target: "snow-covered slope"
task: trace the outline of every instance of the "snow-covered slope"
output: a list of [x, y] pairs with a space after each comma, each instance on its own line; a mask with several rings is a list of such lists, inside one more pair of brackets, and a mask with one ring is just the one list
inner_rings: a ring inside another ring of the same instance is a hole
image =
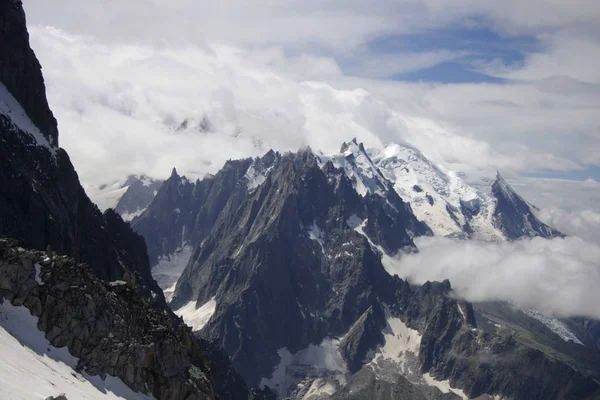
[[0, 82], [0, 114], [4, 115], [10, 119], [16, 128], [31, 135], [38, 146], [42, 146], [48, 148], [54, 155], [55, 149], [49, 142], [47, 138], [40, 131], [31, 120], [18, 102], [2, 82]]
[[2, 359], [0, 363], [0, 399], [20, 400], [43, 399], [64, 393], [68, 399], [82, 399], [107, 400], [112, 399], [149, 400], [151, 397], [134, 392], [119, 379], [108, 375], [104, 381], [98, 376], [91, 376], [76, 371], [77, 359], [71, 355], [67, 348], [54, 348], [37, 328], [37, 318], [30, 315], [28, 310], [23, 306], [17, 307], [11, 305], [7, 300], [0, 305], [0, 354]]
[[389, 184], [373, 162], [362, 144], [358, 144], [355, 138], [350, 143], [343, 143], [340, 153], [328, 154], [317, 154], [323, 164], [330, 160], [336, 168], [341, 168], [350, 179], [356, 190], [362, 197], [369, 193], [383, 195], [389, 188]]
[[[369, 193], [385, 196], [388, 190], [394, 190], [405, 202], [409, 203], [417, 219], [426, 223], [435, 235], [477, 240], [494, 241], [536, 236], [551, 237], [561, 234], [542, 224], [535, 217], [535, 208], [519, 198], [520, 201], [511, 203], [503, 200], [519, 197], [499, 174], [491, 187], [483, 188], [469, 185], [461, 178], [460, 174], [433, 163], [416, 149], [392, 143], [380, 148], [366, 148], [354, 138], [351, 142], [343, 144], [339, 153], [317, 155], [323, 165], [330, 162], [348, 176], [358, 194], [365, 196]], [[515, 234], [513, 225], [525, 227]], [[510, 203], [501, 210], [498, 203]], [[499, 191], [494, 189], [501, 186], [503, 190]], [[506, 222], [508, 216], [511, 220]]]
[[102, 185], [98, 187], [92, 186], [85, 187], [87, 193], [95, 204], [103, 211], [109, 208], [113, 208], [116, 212], [120, 214], [125, 221], [130, 221], [135, 217], [141, 214], [152, 200], [162, 184], [161, 180], [154, 179], [144, 175], [129, 175], [126, 179], [122, 179], [111, 183]]
[[484, 193], [465, 183], [456, 172], [450, 171], [432, 163], [418, 150], [395, 144], [389, 144], [383, 149], [370, 149], [369, 152], [375, 164], [386, 178], [393, 182], [394, 188], [403, 200], [409, 202], [417, 218], [427, 223], [436, 235], [464, 237], [468, 236], [486, 240], [498, 240], [504, 237], [503, 233], [494, 227], [492, 217], [495, 204], [489, 193]]

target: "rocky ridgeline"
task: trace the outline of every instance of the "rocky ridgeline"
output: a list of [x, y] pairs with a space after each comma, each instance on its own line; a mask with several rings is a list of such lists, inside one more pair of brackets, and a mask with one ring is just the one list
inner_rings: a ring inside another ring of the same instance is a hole
[[25, 305], [34, 316], [39, 318], [38, 327], [54, 347], [67, 346], [72, 355], [79, 358], [78, 369], [92, 375], [111, 375], [119, 378], [134, 390], [154, 395], [158, 399], [215, 399], [214, 384], [210, 378], [209, 364], [196, 344], [190, 329], [170, 318], [164, 310], [150, 308], [147, 300], [140, 296], [131, 280], [108, 282], [100, 281], [85, 264], [79, 264], [69, 257], [16, 247], [13, 240], [0, 239], [0, 301], [9, 301], [16, 306]]

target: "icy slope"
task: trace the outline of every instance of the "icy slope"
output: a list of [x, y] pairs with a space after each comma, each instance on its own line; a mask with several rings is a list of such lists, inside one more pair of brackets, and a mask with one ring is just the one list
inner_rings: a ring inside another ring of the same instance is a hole
[[417, 150], [396, 144], [390, 144], [381, 149], [375, 148], [367, 149], [355, 139], [348, 143], [344, 143], [339, 153], [327, 154], [317, 154], [323, 165], [329, 161], [337, 168], [342, 169], [352, 182], [356, 191], [363, 197], [370, 193], [385, 196], [388, 190], [395, 190], [404, 202], [409, 202], [416, 217], [427, 224], [436, 235], [466, 238], [473, 237], [485, 240], [500, 240], [504, 238], [504, 234], [493, 226], [494, 200], [488, 193], [484, 193], [464, 183], [457, 173], [445, 170], [440, 166], [435, 165]]
[[108, 375], [105, 381], [98, 377], [76, 372], [77, 359], [71, 355], [67, 348], [54, 348], [37, 328], [37, 318], [30, 315], [28, 310], [23, 306], [15, 307], [5, 301], [0, 307], [0, 353], [2, 357], [0, 364], [0, 399], [19, 400], [44, 399], [64, 393], [68, 399], [113, 399], [148, 400], [153, 398], [133, 391], [117, 378]]
[[427, 223], [436, 235], [447, 236], [473, 236], [479, 239], [488, 240], [498, 240], [504, 237], [503, 233], [494, 227], [492, 217], [495, 204], [493, 199], [488, 193], [484, 193], [464, 183], [456, 172], [449, 171], [440, 166], [435, 165], [417, 150], [395, 144], [390, 144], [381, 150], [377, 149], [369, 149], [368, 151], [375, 164], [386, 178], [392, 182], [396, 191], [402, 199], [410, 203], [417, 218]]
[[322, 167], [330, 162], [336, 169], [340, 169], [350, 180], [357, 193], [363, 197], [371, 194], [385, 197], [393, 190], [404, 202], [408, 203], [416, 218], [429, 226], [435, 235], [488, 241], [515, 240], [525, 237], [541, 236], [547, 238], [562, 236], [561, 233], [542, 223], [535, 215], [536, 208], [520, 198], [499, 174], [490, 187], [475, 187], [466, 183], [459, 174], [434, 164], [416, 149], [392, 143], [380, 148], [366, 148], [354, 138], [351, 142], [343, 144], [339, 153], [322, 154], [316, 153]]

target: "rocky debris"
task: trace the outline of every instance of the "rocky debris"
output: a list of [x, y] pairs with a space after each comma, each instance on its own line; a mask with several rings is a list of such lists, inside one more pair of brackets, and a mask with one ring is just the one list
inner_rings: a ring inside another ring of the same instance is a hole
[[170, 316], [166, 310], [152, 308], [149, 301], [138, 293], [137, 287], [132, 281], [106, 282], [99, 280], [87, 265], [78, 263], [72, 258], [34, 250], [27, 250], [15, 246], [15, 241], [0, 239], [0, 297], [16, 306], [25, 305], [35, 317], [39, 318], [38, 327], [55, 348], [67, 346], [71, 354], [79, 359], [77, 368], [91, 375], [116, 376], [134, 390], [151, 394], [158, 399], [211, 399], [215, 398], [208, 362], [195, 342], [191, 330]]
[[68, 400], [66, 396], [63, 394], [61, 394], [57, 396], [50, 396], [45, 399], [46, 400]]
[[58, 147], [58, 133], [57, 122], [50, 109], [46, 98], [44, 81], [41, 71], [41, 66], [29, 44], [29, 37], [26, 27], [25, 14], [20, 0], [0, 0], [0, 38], [2, 45], [0, 49], [0, 80], [7, 88], [21, 105], [34, 124], [38, 127], [51, 144]]

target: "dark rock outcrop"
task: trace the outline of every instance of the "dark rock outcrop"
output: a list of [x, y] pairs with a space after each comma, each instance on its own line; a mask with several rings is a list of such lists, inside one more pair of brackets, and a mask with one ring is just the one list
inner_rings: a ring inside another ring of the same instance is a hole
[[79, 359], [77, 368], [91, 375], [111, 375], [119, 378], [134, 390], [154, 395], [158, 399], [210, 399], [215, 398], [208, 362], [195, 342], [191, 330], [183, 324], [179, 324], [163, 310], [151, 308], [148, 300], [140, 295], [134, 282], [120, 281], [107, 282], [99, 280], [87, 265], [78, 263], [72, 258], [51, 253], [24, 249], [15, 246], [15, 241], [0, 239], [0, 300], [9, 301], [16, 306], [25, 305], [38, 320], [38, 327], [54, 347], [67, 346], [71, 354]]
[[171, 177], [166, 180], [145, 212], [132, 221], [132, 228], [146, 239], [151, 265], [155, 265], [160, 257], [170, 255], [185, 244], [196, 247], [204, 240], [215, 226], [221, 223], [222, 216], [234, 211], [248, 195], [249, 188], [261, 181], [272, 167], [279, 163], [282, 155], [271, 150], [263, 156], [254, 159], [229, 160], [217, 174], [192, 183], [173, 169]]
[[534, 237], [538, 236], [543, 238], [564, 237], [562, 233], [541, 222], [534, 214], [534, 207], [529, 204], [515, 192], [498, 172], [496, 179], [492, 185], [492, 195], [496, 200], [496, 206], [494, 212], [494, 225], [503, 232], [509, 240], [516, 240], [525, 237]]

